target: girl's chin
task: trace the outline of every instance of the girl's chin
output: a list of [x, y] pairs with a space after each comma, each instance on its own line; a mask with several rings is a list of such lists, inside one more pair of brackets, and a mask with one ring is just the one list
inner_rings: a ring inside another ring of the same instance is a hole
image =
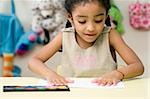
[[95, 40], [95, 37], [89, 37], [85, 39], [85, 41], [91, 43], [95, 42], [96, 38]]
[[89, 43], [93, 44], [95, 41], [95, 39], [88, 39], [84, 40], [88, 43]]

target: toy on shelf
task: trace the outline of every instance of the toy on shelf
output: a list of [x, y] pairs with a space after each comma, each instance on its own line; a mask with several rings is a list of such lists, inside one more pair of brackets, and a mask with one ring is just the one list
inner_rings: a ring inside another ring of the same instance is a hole
[[17, 42], [16, 50], [16, 54], [19, 55], [24, 55], [25, 54], [34, 47], [36, 43], [43, 44], [43, 42], [40, 37], [41, 33], [42, 35], [43, 30], [41, 29], [37, 29], [36, 32], [32, 30], [26, 33], [24, 33], [24, 35], [20, 38], [18, 44]]
[[129, 5], [129, 12], [130, 24], [133, 28], [141, 30], [150, 30], [150, 3], [146, 2], [148, 3], [144, 2], [146, 3], [141, 3], [138, 1]]
[[14, 67], [14, 54], [12, 53], [4, 53], [3, 56], [3, 69], [2, 76], [5, 77], [20, 77], [21, 75], [21, 71], [20, 67], [15, 65]]
[[122, 13], [121, 12], [118, 7], [117, 7], [113, 1], [111, 3], [111, 7], [109, 11], [109, 15], [111, 20], [112, 21], [114, 26], [119, 33], [122, 34], [124, 33], [124, 28], [122, 23], [123, 19]]

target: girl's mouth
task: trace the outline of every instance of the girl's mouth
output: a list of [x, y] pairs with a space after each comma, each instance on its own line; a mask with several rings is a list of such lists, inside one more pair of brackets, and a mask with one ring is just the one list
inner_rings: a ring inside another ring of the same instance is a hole
[[87, 34], [89, 33], [85, 34], [85, 35], [90, 36], [95, 36], [97, 34]]

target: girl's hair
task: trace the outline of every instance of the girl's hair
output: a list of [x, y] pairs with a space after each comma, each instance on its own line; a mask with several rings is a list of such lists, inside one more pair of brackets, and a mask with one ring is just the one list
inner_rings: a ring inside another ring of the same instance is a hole
[[[65, 2], [64, 6], [67, 12], [71, 14], [74, 9], [76, 5], [81, 4], [90, 3], [88, 2], [98, 1], [101, 5], [102, 3], [103, 7], [106, 9], [106, 13], [107, 15], [110, 8], [111, 4], [110, 6], [110, 0], [65, 0]], [[105, 23], [107, 26], [110, 26], [110, 20], [109, 16], [108, 16]], [[68, 21], [66, 25], [66, 27], [71, 27], [71, 23]]]

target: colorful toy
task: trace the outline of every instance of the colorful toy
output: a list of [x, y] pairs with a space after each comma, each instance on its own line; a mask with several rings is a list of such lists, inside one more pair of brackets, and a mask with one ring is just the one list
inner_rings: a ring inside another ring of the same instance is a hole
[[129, 12], [130, 24], [133, 28], [143, 30], [149, 30], [150, 28], [150, 3], [140, 3], [138, 0], [138, 2], [130, 4], [129, 7]]
[[15, 47], [20, 38], [23, 34], [24, 33], [24, 29], [19, 19], [16, 15], [15, 5], [14, 1], [16, 0], [10, 0], [10, 15], [2, 13], [0, 13], [0, 55], [2, 56], [3, 60], [2, 73], [2, 77], [20, 77], [21, 75], [21, 70], [18, 66], [14, 66], [14, 59]]
[[26, 33], [24, 33], [24, 35], [20, 38], [18, 44], [17, 42], [16, 50], [16, 54], [19, 55], [23, 55], [27, 53], [27, 52], [33, 48], [36, 43], [42, 44], [43, 43], [40, 37], [40, 36], [43, 31], [44, 30], [40, 29], [38, 30], [36, 31], [38, 32], [35, 32], [32, 30]]
[[20, 70], [19, 66], [14, 66], [13, 64], [14, 58], [14, 54], [10, 53], [4, 53], [3, 56], [3, 69], [2, 76], [5, 77], [20, 77], [21, 75], [21, 68]]
[[111, 20], [113, 23], [113, 24], [118, 32], [121, 34], [125, 33], [124, 32], [124, 28], [122, 23], [123, 19], [123, 17], [120, 10], [119, 9], [112, 0], [111, 5], [111, 7], [109, 11], [109, 15]]

